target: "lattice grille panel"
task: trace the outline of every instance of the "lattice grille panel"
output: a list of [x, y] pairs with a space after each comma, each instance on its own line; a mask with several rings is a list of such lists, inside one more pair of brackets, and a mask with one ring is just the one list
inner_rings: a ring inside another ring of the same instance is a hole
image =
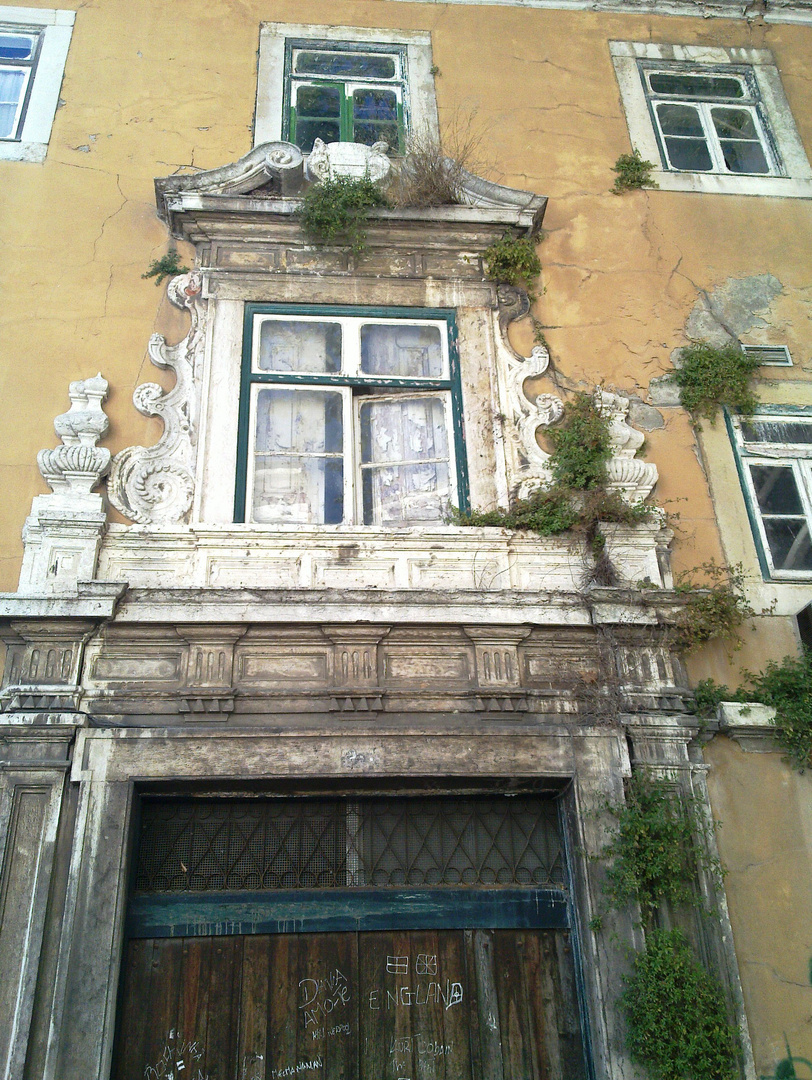
[[144, 800], [136, 877], [137, 892], [396, 887], [426, 887], [492, 885], [562, 886], [564, 879], [556, 806], [551, 802], [530, 796], [466, 799], [446, 796], [421, 799], [378, 798], [357, 800], [293, 799], [255, 800]]

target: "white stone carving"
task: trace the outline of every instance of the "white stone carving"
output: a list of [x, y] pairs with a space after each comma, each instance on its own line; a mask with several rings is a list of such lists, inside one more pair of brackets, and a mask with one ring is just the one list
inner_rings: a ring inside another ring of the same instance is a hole
[[152, 335], [149, 344], [149, 357], [156, 366], [172, 370], [176, 377], [176, 385], [168, 392], [155, 383], [142, 384], [133, 393], [134, 406], [144, 415], [160, 417], [164, 424], [164, 432], [158, 443], [151, 447], [134, 446], [122, 450], [113, 460], [108, 486], [110, 501], [123, 514], [139, 524], [178, 524], [186, 521], [193, 500], [199, 400], [206, 308], [201, 297], [202, 279], [199, 271], [173, 278], [167, 290], [170, 301], [177, 307], [187, 309], [191, 317], [191, 327], [185, 339], [171, 347], [161, 335]]
[[[524, 291], [513, 287], [500, 285], [497, 291], [499, 310], [496, 320], [497, 355], [500, 379], [504, 386], [501, 397], [507, 436], [509, 482], [520, 499], [550, 482], [549, 455], [539, 446], [537, 435], [539, 428], [547, 427], [561, 420], [564, 410], [563, 401], [554, 394], [544, 393], [528, 398], [525, 389], [526, 380], [541, 376], [549, 368], [549, 354], [543, 346], [535, 345], [529, 357], [524, 357], [513, 348], [508, 339], [508, 325], [529, 314], [529, 301]], [[609, 418], [609, 428], [613, 455], [607, 463], [608, 486], [619, 491], [630, 502], [642, 501], [650, 495], [658, 479], [657, 467], [634, 457], [644, 441], [644, 436], [628, 424], [629, 400], [621, 395], [596, 387], [594, 393], [595, 406]]]
[[629, 502], [642, 501], [650, 495], [659, 478], [656, 465], [634, 457], [644, 442], [644, 436], [629, 425], [626, 419], [630, 405], [629, 400], [621, 395], [608, 392], [597, 386], [593, 397], [601, 413], [610, 417], [609, 430], [613, 453], [606, 466], [610, 489], [618, 489]]
[[102, 408], [102, 402], [107, 398], [108, 384], [99, 372], [96, 377], [71, 383], [69, 387], [70, 411], [56, 417], [54, 424], [55, 433], [62, 439], [63, 445], [54, 449], [44, 449], [37, 454], [37, 461], [41, 474], [56, 494], [90, 493], [109, 469], [111, 457], [110, 450], [96, 446], [97, 441], [108, 431], [109, 421]]
[[100, 543], [106, 527], [106, 508], [103, 496], [92, 492], [110, 468], [110, 450], [95, 445], [110, 426], [102, 408], [108, 389], [108, 382], [99, 374], [91, 379], [71, 383], [69, 388], [70, 410], [55, 419], [54, 428], [62, 440], [62, 446], [40, 451], [37, 457], [38, 466], [53, 494], [36, 496], [23, 530], [24, 554], [18, 591], [37, 594], [75, 593], [78, 581], [94, 579]]
[[321, 182], [339, 176], [345, 176], [357, 178], [367, 177], [375, 182], [383, 181], [390, 172], [391, 164], [387, 154], [388, 144], [382, 141], [369, 146], [357, 143], [337, 142], [327, 144], [317, 138], [307, 162], [306, 170], [309, 179], [315, 182]]

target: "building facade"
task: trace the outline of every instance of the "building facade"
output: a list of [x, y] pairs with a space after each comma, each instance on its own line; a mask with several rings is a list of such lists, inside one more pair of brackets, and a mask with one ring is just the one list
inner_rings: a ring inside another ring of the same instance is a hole
[[[698, 870], [694, 889], [716, 916], [663, 909], [661, 924], [679, 926], [723, 989], [744, 1077], [802, 1075], [812, 1059], [810, 780], [783, 761], [759, 707], [698, 721], [690, 688], [797, 652], [806, 636], [812, 579], [809, 533], [809, 281], [812, 4], [797, 2], [422, 3], [360, 0], [191, 5], [107, 0], [64, 9], [0, 7], [0, 138], [4, 311], [0, 634], [6, 647], [0, 718], [1, 1063], [6, 1078], [275, 1080], [283, 1076], [473, 1078], [644, 1076], [629, 1051], [620, 991], [646, 936], [636, 904], [607, 910], [605, 848], [634, 773], [660, 778], [702, 811], [705, 867], [720, 853], [728, 877]], [[632, 504], [648, 500], [670, 511], [637, 524], [605, 524], [601, 558], [581, 537], [458, 524], [450, 508], [494, 510], [550, 481], [551, 429], [580, 390], [609, 422], [608, 487]], [[373, 208], [362, 244], [316, 243], [301, 227], [302, 196], [338, 177], [368, 177], [387, 187], [416, 143], [464, 158], [453, 203]], [[760, 350], [756, 413], [692, 427], [670, 373], [690, 341]], [[698, 566], [740, 563], [754, 618], [735, 657], [724, 640], [684, 655], [672, 631]], [[486, 251], [504, 236], [532, 238], [544, 265], [536, 294], [489, 278]], [[613, 193], [615, 161], [634, 150], [653, 165], [645, 189]], [[169, 281], [157, 292], [143, 272], [162, 257]]]

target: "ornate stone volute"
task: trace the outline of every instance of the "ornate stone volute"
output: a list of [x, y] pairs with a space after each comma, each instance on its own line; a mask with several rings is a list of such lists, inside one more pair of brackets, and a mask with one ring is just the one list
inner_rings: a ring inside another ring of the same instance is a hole
[[140, 524], [172, 525], [185, 522], [192, 504], [198, 428], [198, 408], [206, 309], [201, 296], [202, 278], [199, 270], [172, 279], [167, 288], [168, 297], [175, 306], [190, 311], [191, 327], [185, 339], [171, 347], [161, 335], [152, 335], [148, 348], [150, 358], [157, 367], [173, 370], [176, 377], [176, 385], [168, 392], [156, 383], [145, 383], [136, 388], [133, 397], [134, 405], [143, 415], [161, 417], [165, 430], [158, 443], [151, 447], [131, 446], [118, 453], [113, 460], [108, 486], [109, 500], [123, 515]]
[[69, 385], [70, 411], [55, 417], [54, 426], [57, 435], [62, 439], [63, 445], [54, 449], [44, 449], [37, 454], [37, 461], [41, 474], [54, 492], [59, 494], [90, 493], [110, 468], [111, 454], [108, 449], [95, 446], [97, 442], [109, 429], [109, 421], [102, 408], [102, 402], [107, 398], [108, 384], [99, 372], [94, 378], [73, 382]]

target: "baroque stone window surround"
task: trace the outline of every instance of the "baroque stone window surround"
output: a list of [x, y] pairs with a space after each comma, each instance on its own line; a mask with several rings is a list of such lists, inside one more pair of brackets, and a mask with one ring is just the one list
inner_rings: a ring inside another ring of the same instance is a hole
[[255, 114], [254, 145], [286, 139], [285, 111], [287, 98], [286, 47], [288, 41], [337, 42], [353, 44], [406, 47], [404, 105], [406, 129], [425, 133], [430, 137], [439, 138], [439, 127], [434, 82], [430, 32], [306, 24], [262, 23], [260, 30], [257, 94]]
[[[632, 145], [646, 159], [656, 163], [651, 176], [663, 190], [710, 193], [808, 198], [812, 196], [812, 170], [797, 131], [773, 55], [769, 50], [739, 47], [697, 46], [611, 41], [609, 46], [618, 81]], [[710, 69], [717, 73], [725, 67], [745, 68], [752, 72], [772, 140], [785, 175], [760, 176], [713, 172], [677, 172], [663, 167], [661, 153], [639, 68], [639, 62], [678, 64], [684, 71], [687, 65], [699, 72]]]
[[58, 104], [61, 85], [76, 12], [67, 10], [12, 7], [0, 7], [0, 29], [15, 31], [29, 30], [40, 36], [38, 57], [35, 70], [27, 91], [29, 96], [21, 128], [16, 139], [0, 140], [0, 160], [11, 160], [40, 162], [45, 159], [53, 121]]
[[[749, 465], [781, 465], [791, 470], [804, 510], [808, 527], [812, 526], [812, 446], [804, 450], [800, 444], [758, 443], [747, 442], [742, 427], [743, 419], [725, 409], [725, 420], [734, 453], [736, 467], [749, 520], [759, 565], [764, 580], [787, 584], [808, 584], [812, 579], [812, 569], [784, 570], [775, 568]], [[761, 405], [753, 417], [747, 419], [777, 422], [802, 421], [812, 425], [812, 410], [807, 407], [786, 405]]]

